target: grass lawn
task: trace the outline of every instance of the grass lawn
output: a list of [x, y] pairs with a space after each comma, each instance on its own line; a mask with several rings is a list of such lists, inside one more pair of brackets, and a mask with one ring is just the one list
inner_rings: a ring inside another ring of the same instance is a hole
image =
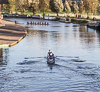
[[[22, 14], [29, 15], [27, 14], [32, 15], [33, 15], [33, 13], [29, 11]], [[45, 12], [45, 15], [52, 14], [57, 14], [54, 12]], [[39, 14], [43, 15], [43, 12], [36, 12], [36, 15], [40, 15]], [[62, 13], [58, 13], [61, 14], [65, 14], [67, 12], [60, 12]]]

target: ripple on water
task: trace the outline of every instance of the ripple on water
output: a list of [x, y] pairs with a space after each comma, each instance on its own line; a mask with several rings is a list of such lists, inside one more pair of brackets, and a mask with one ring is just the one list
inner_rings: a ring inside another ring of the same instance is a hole
[[63, 27], [61, 26], [51, 26], [54, 27]]
[[64, 27], [68, 27], [70, 26], [66, 26]]
[[[17, 45], [11, 48], [9, 48], [9, 52], [6, 53], [5, 60], [8, 60], [7, 63], [6, 67], [2, 67], [5, 65], [0, 65], [0, 92], [99, 92], [100, 90], [100, 67], [95, 66], [100, 64], [99, 63], [100, 60], [99, 55], [100, 49], [99, 47], [100, 43], [99, 39], [100, 37], [98, 32], [97, 34], [97, 31], [89, 29], [87, 31], [87, 27], [83, 26], [83, 27], [78, 24], [72, 24], [74, 23], [69, 24], [61, 23], [54, 21], [49, 21], [51, 25], [47, 26], [37, 26], [39, 25], [33, 26], [28, 26], [31, 28], [26, 28], [27, 32], [27, 36]], [[27, 60], [24, 58], [26, 55], [31, 56], [29, 55], [38, 57], [40, 55], [46, 54], [48, 49], [52, 49], [52, 51], [59, 55], [68, 55], [70, 54], [71, 56], [76, 55], [82, 56], [83, 60], [79, 62], [79, 58], [71, 57], [60, 57], [56, 58], [56, 61], [54, 65], [49, 65], [46, 63], [46, 59], [42, 60], [34, 59], [32, 58]], [[17, 18], [17, 22], [26, 24], [26, 19]], [[34, 19], [29, 18], [28, 17], [27, 21], [34, 21]], [[14, 18], [10, 18], [10, 20], [14, 21], [16, 19]], [[39, 20], [35, 19], [37, 21], [48, 21], [46, 20]], [[24, 59], [25, 61], [22, 60], [22, 56]], [[47, 30], [48, 31], [43, 31], [43, 30]], [[70, 30], [66, 32], [66, 30]], [[85, 59], [86, 59], [85, 63], [84, 60]], [[9, 58], [6, 57], [10, 56], [9, 57]], [[90, 60], [92, 61], [87, 61]]]
[[25, 60], [22, 62], [16, 63], [20, 65], [29, 64], [34, 64], [40, 61], [27, 60]]

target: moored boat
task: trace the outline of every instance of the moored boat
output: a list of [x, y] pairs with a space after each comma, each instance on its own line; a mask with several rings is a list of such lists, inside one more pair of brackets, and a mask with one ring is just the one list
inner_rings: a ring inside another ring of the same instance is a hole
[[40, 15], [33, 15], [32, 18], [37, 19], [41, 19], [43, 17]]
[[61, 17], [59, 21], [61, 22], [65, 22], [66, 20], [66, 18], [65, 17]]
[[70, 19], [65, 17], [61, 17], [59, 21], [62, 22], [67, 23], [71, 23], [71, 20]]
[[100, 29], [100, 21], [91, 21], [87, 23], [87, 27], [93, 28], [96, 29]]

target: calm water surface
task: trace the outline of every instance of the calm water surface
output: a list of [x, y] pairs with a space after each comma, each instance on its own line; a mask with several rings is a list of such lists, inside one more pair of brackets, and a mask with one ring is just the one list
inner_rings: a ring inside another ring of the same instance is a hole
[[[17, 22], [26, 27], [27, 33], [27, 35], [21, 42], [14, 46], [8, 49], [3, 49], [3, 62], [0, 66], [0, 92], [100, 92], [100, 40], [100, 35], [99, 31], [88, 28], [79, 24], [75, 24], [71, 23], [69, 24], [61, 23], [57, 21], [46, 21], [50, 23], [49, 24], [48, 26], [42, 25], [26, 25], [27, 21], [29, 22], [33, 21], [38, 22], [38, 21], [42, 21], [44, 20], [32, 19], [19, 19], [21, 18], [17, 19]], [[56, 58], [56, 62], [52, 65], [48, 65], [46, 62], [46, 56], [49, 49], [55, 54]], [[14, 18], [10, 18], [6, 20], [9, 20], [14, 21], [15, 19]]]

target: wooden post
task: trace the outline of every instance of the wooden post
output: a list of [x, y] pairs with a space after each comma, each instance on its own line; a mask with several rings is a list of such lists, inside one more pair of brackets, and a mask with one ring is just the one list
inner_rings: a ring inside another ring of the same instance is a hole
[[48, 15], [48, 21], [49, 19], [49, 13]]
[[2, 49], [0, 49], [0, 63], [2, 60]]
[[2, 19], [1, 8], [1, 3], [0, 5], [0, 24], [2, 24]]

